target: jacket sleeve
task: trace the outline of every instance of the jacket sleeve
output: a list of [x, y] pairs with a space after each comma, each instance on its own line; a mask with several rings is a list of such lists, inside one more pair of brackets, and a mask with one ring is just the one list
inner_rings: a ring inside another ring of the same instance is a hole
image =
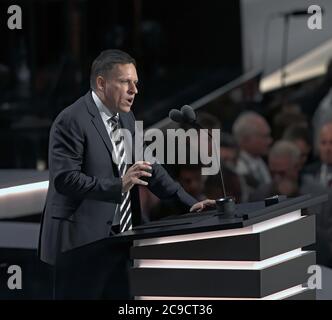
[[121, 203], [122, 189], [122, 182], [120, 178], [99, 178], [87, 175], [82, 171], [85, 142], [84, 133], [77, 120], [66, 113], [62, 113], [56, 120], [52, 127], [50, 135], [50, 149], [49, 153], [50, 163], [50, 172], [52, 173], [56, 190], [63, 195], [81, 198], [82, 197], [98, 200], [108, 201], [117, 203]]
[[[198, 201], [186, 192], [178, 182], [174, 181], [168, 173], [159, 162], [155, 161], [155, 157], [153, 157], [152, 152], [146, 149], [148, 148], [144, 142], [143, 144], [143, 150], [138, 150], [140, 155], [138, 160], [144, 159], [153, 163], [152, 168], [152, 177], [147, 180], [149, 184], [148, 187], [151, 192], [161, 199], [177, 200], [181, 202], [189, 208], [193, 205], [198, 202]], [[135, 121], [135, 117], [131, 112], [132, 119], [132, 123], [136, 122]], [[137, 134], [137, 132], [134, 133]]]
[[171, 199], [178, 200], [188, 207], [188, 209], [196, 203], [198, 202], [197, 200], [187, 193], [179, 183], [173, 180], [165, 169], [160, 164], [156, 163], [151, 166], [153, 167], [152, 176], [149, 182], [149, 190], [161, 199]]

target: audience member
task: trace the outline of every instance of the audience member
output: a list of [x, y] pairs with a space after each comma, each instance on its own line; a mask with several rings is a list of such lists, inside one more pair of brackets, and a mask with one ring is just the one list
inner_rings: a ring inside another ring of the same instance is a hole
[[291, 126], [286, 129], [283, 135], [283, 140], [289, 141], [294, 143], [299, 149], [301, 153], [301, 157], [300, 161], [301, 169], [306, 165], [311, 151], [311, 147], [312, 143], [310, 134], [309, 129], [305, 126], [296, 124]]
[[252, 193], [248, 198], [252, 201], [262, 200], [265, 198], [275, 195], [297, 196], [297, 195], [301, 194], [299, 180], [300, 163], [301, 155], [299, 148], [292, 142], [279, 140], [275, 143], [270, 150], [268, 158], [268, 163], [272, 178], [271, 182], [262, 186]]
[[308, 126], [307, 118], [302, 112], [299, 105], [287, 103], [282, 105], [281, 110], [273, 117], [272, 122], [272, 134], [275, 140], [280, 140], [287, 129], [291, 126], [295, 124], [300, 125], [306, 127]]
[[332, 187], [332, 122], [328, 122], [320, 128], [318, 146], [319, 156], [320, 160], [312, 164], [305, 168], [303, 176], [307, 180], [315, 181], [319, 182], [322, 186], [327, 187]]
[[[249, 194], [251, 190], [255, 189], [263, 185], [271, 182], [271, 177], [268, 169], [262, 157], [266, 156], [272, 140], [270, 133], [270, 127], [264, 118], [257, 113], [253, 112], [245, 112], [238, 117], [234, 123], [232, 128], [233, 134], [239, 146], [240, 152], [236, 168], [236, 172], [240, 175], [244, 176], [247, 190], [245, 194]], [[242, 199], [245, 201], [248, 199]]]

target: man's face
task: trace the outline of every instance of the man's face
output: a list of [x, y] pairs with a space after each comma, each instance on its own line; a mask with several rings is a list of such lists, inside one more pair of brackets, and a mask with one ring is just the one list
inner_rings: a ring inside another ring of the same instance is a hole
[[119, 112], [130, 112], [135, 96], [138, 92], [137, 88], [138, 78], [136, 68], [133, 64], [116, 64], [108, 74], [105, 78], [100, 76], [96, 78], [96, 83], [97, 89], [101, 95], [101, 99], [106, 106], [114, 113]]
[[322, 128], [320, 135], [319, 148], [320, 158], [322, 162], [327, 164], [332, 165], [332, 125], [327, 125]]
[[281, 156], [277, 156], [269, 157], [269, 167], [273, 180], [278, 183], [282, 180], [290, 180], [296, 182], [298, 178], [299, 170], [299, 165], [295, 163], [293, 159], [289, 156], [283, 155], [279, 155]]
[[287, 155], [280, 155], [278, 156], [269, 157], [269, 166], [274, 185], [277, 193], [289, 196], [295, 196], [298, 192], [299, 187], [298, 183], [298, 179], [300, 166], [299, 162], [297, 163], [294, 162], [294, 159]]
[[272, 139], [270, 133], [270, 129], [268, 125], [265, 120], [261, 119], [255, 121], [255, 133], [251, 134], [247, 141], [247, 151], [253, 155], [256, 156], [264, 156], [268, 153], [269, 147], [272, 142]]

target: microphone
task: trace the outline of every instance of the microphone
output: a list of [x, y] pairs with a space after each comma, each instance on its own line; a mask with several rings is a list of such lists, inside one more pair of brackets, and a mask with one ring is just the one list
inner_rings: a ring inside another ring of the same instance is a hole
[[308, 11], [306, 10], [296, 10], [292, 11], [283, 13], [280, 14], [287, 16], [301, 16], [308, 15]]
[[[297, 9], [299, 10], [295, 10], [287, 12], [281, 12], [277, 15], [286, 17], [295, 16], [293, 17], [300, 16], [306, 16], [312, 14], [306, 9]], [[324, 14], [324, 8], [321, 8], [321, 13]]]
[[[169, 113], [169, 118], [175, 122], [180, 123], [186, 123], [191, 125], [196, 128], [207, 130], [208, 135], [211, 139], [213, 141], [213, 145], [215, 149], [216, 154], [217, 154], [216, 150], [217, 147], [215, 141], [213, 137], [208, 130], [204, 128], [196, 121], [197, 119], [196, 114], [192, 107], [188, 105], [184, 105], [181, 109], [181, 112], [180, 110], [172, 109]], [[221, 176], [222, 190], [225, 199], [227, 198], [226, 194], [222, 169], [220, 158], [218, 159], [220, 178]]]
[[183, 121], [183, 119], [182, 112], [178, 110], [174, 109], [172, 109], [169, 113], [169, 118], [175, 122], [178, 123], [182, 123]]
[[186, 123], [193, 124], [196, 122], [196, 114], [192, 108], [192, 107], [188, 105], [184, 105], [181, 109], [181, 112], [183, 116], [183, 119]]
[[182, 123], [195, 124], [196, 120], [196, 115], [193, 109], [189, 105], [185, 105], [181, 108], [181, 112], [180, 110], [174, 109], [170, 110], [169, 114], [169, 118], [175, 122], [180, 123]]

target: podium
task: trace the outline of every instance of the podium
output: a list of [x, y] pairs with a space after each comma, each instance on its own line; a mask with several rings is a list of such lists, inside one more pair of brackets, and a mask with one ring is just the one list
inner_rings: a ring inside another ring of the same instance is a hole
[[136, 227], [132, 230], [112, 237], [113, 241], [134, 240], [130, 253], [134, 266], [130, 271], [131, 290], [136, 300], [151, 299], [270, 299], [315, 299], [315, 290], [306, 286], [308, 279], [313, 274], [308, 273], [308, 268], [316, 263], [315, 252], [305, 248], [315, 243], [315, 214], [311, 209], [327, 200], [327, 195], [307, 195], [282, 201], [266, 207], [264, 202], [257, 202], [236, 205], [235, 217], [228, 217], [214, 210], [202, 213], [186, 214]]

